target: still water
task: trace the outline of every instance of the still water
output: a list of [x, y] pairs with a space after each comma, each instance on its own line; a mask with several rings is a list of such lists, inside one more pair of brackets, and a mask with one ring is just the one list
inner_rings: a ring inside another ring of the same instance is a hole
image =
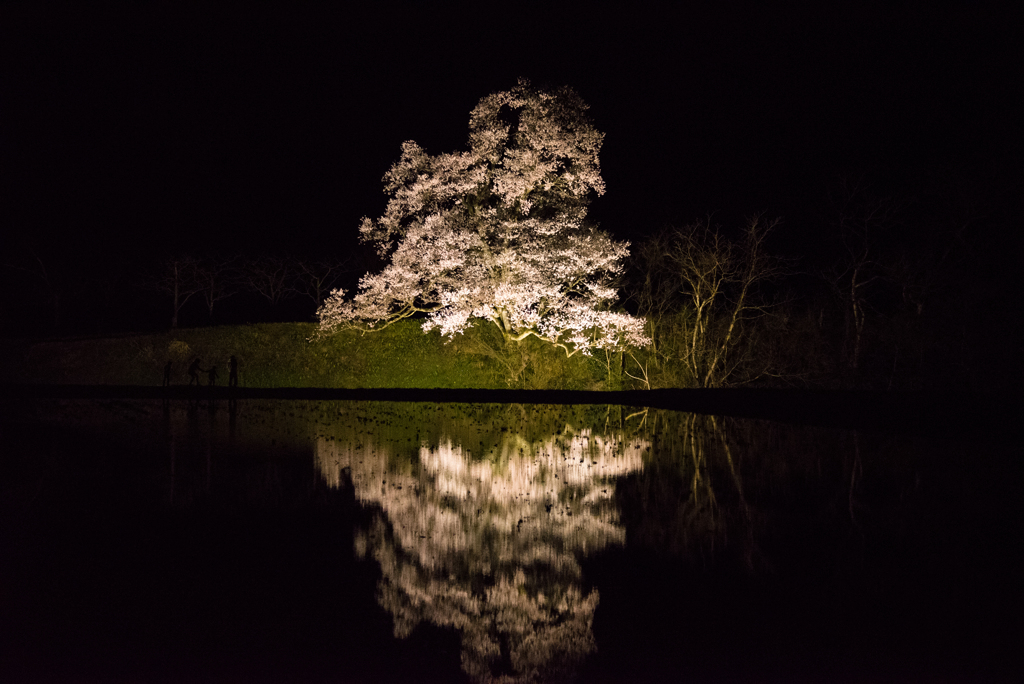
[[1008, 681], [1019, 672], [1021, 531], [1019, 458], [995, 439], [960, 440], [825, 429], [625, 407], [265, 401], [227, 403], [37, 400], [10, 410], [3, 423], [3, 641], [0, 675], [7, 681], [450, 681], [455, 682], [792, 681]]

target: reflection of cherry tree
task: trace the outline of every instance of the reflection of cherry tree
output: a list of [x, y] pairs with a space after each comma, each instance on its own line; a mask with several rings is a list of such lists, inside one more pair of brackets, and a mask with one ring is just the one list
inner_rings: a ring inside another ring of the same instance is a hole
[[510, 431], [479, 451], [444, 436], [435, 443], [421, 442], [416, 459], [403, 462], [382, 435], [323, 433], [317, 440], [317, 461], [327, 481], [337, 485], [350, 476], [358, 500], [379, 506], [382, 512], [368, 531], [357, 536], [357, 552], [372, 555], [382, 566], [379, 602], [393, 615], [396, 637], [405, 637], [423, 620], [462, 632], [464, 670], [479, 681], [537, 681], [567, 677], [575, 663], [595, 648], [591, 626], [599, 592], [581, 587], [580, 557], [612, 544], [623, 544], [625, 535], [612, 499], [614, 478], [639, 468], [648, 443], [568, 428], [550, 437], [530, 441]]

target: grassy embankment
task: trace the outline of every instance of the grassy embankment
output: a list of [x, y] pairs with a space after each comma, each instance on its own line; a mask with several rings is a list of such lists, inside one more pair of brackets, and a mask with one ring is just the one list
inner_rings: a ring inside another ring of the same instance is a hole
[[[219, 385], [227, 385], [228, 359], [233, 353], [239, 361], [239, 384], [244, 387], [419, 388], [495, 388], [516, 387], [546, 389], [620, 389], [609, 385], [604, 357], [566, 359], [559, 350], [532, 343], [517, 349], [512, 356], [487, 354], [483, 344], [490, 331], [475, 328], [447, 343], [436, 331], [424, 334], [417, 321], [408, 320], [368, 335], [347, 331], [323, 340], [309, 342], [317, 329], [313, 323], [289, 323], [181, 329], [155, 334], [98, 338], [57, 339], [4, 342], [3, 378], [8, 382], [129, 385], [160, 385], [166, 361], [173, 362], [172, 384], [187, 384], [187, 367], [195, 357], [201, 359], [204, 370], [216, 364]], [[526, 366], [519, 379], [509, 383], [509, 369]]]

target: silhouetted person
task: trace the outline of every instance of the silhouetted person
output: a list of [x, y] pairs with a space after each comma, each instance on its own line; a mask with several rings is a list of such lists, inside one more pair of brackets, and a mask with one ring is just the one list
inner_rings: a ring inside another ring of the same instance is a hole
[[168, 360], [164, 368], [162, 387], [169, 387], [171, 383], [172, 362]]
[[231, 355], [229, 359], [229, 372], [228, 387], [237, 387], [238, 383], [238, 367], [236, 355]]
[[215, 365], [207, 371], [208, 381], [208, 386], [215, 386], [218, 375], [217, 369]]
[[190, 365], [188, 369], [189, 379], [189, 387], [194, 384], [198, 387], [200, 384], [199, 374], [201, 370], [201, 360], [197, 357]]

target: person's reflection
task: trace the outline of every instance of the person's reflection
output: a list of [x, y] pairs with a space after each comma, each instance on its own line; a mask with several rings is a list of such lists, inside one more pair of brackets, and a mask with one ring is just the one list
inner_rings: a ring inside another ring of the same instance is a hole
[[229, 397], [228, 401], [229, 419], [229, 441], [234, 442], [236, 429], [237, 407], [237, 399], [233, 397]]
[[208, 493], [210, 491], [212, 478], [212, 455], [214, 446], [215, 426], [216, 401], [211, 398], [209, 401], [209, 424], [207, 432], [207, 437], [205, 441], [206, 471], [205, 488]]
[[162, 402], [163, 415], [162, 424], [163, 437], [165, 441], [169, 458], [169, 501], [172, 505], [174, 502], [176, 467], [176, 447], [174, 439], [172, 419], [169, 401], [165, 395]]

